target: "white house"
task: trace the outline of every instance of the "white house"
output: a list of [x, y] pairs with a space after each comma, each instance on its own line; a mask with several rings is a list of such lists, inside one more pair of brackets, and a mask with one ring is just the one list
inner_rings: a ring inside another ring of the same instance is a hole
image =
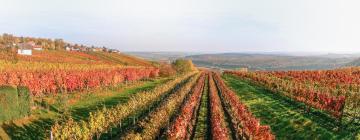
[[104, 50], [101, 48], [92, 48], [93, 53], [94, 52], [99, 52]]
[[30, 49], [18, 49], [18, 54], [21, 55], [32, 55], [32, 50]]
[[67, 50], [65, 51], [80, 51], [80, 49], [79, 48], [69, 47], [68, 45], [65, 49]]
[[68, 46], [66, 46], [65, 50], [66, 48], [66, 51], [71, 51], [71, 48]]
[[31, 45], [24, 43], [22, 43], [18, 45], [18, 49], [17, 53], [20, 55], [32, 55], [32, 46], [29, 46]]

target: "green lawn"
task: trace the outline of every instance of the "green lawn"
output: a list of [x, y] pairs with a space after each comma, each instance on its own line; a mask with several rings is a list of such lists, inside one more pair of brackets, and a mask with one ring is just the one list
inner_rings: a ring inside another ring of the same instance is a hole
[[338, 139], [355, 139], [356, 130], [341, 129], [340, 131], [337, 131], [337, 126], [333, 119], [330, 118], [318, 111], [313, 111], [309, 113], [304, 112], [302, 108], [304, 105], [297, 103], [273, 93], [261, 87], [251, 83], [248, 81], [242, 80], [230, 75], [224, 75], [223, 78], [228, 86], [232, 88], [237, 94], [242, 102], [246, 104], [250, 109], [255, 116], [260, 119], [262, 124], [270, 125], [273, 133], [275, 134], [277, 139], [308, 140], [317, 139], [323, 140]]
[[[112, 89], [107, 89], [95, 91], [101, 93], [99, 94], [90, 94], [82, 96], [80, 100], [75, 103], [68, 106], [68, 113], [76, 120], [80, 120], [87, 119], [89, 115], [89, 112], [95, 111], [103, 106], [110, 107], [126, 102], [132, 94], [134, 94], [144, 90], [148, 90], [153, 88], [158, 85], [162, 84], [171, 79], [169, 78], [161, 78], [159, 79], [143, 81], [134, 86], [122, 84]], [[2, 129], [0, 132], [0, 139], [14, 139], [19, 140], [26, 139], [35, 140], [44, 139], [50, 135], [50, 129], [53, 123], [58, 119], [64, 116], [64, 110], [59, 107], [55, 105], [50, 105], [49, 109], [39, 109], [34, 112], [32, 119], [24, 121], [24, 123], [20, 125], [17, 123], [5, 123], [1, 125]], [[100, 95], [103, 91], [106, 95], [104, 96]]]

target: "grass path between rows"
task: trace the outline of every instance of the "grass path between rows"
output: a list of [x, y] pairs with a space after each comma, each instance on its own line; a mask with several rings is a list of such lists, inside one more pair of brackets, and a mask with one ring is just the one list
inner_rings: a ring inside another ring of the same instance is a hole
[[205, 79], [205, 84], [203, 92], [200, 103], [200, 106], [198, 112], [197, 120], [196, 122], [194, 131], [195, 131], [193, 138], [199, 140], [203, 140], [210, 139], [210, 128], [209, 123], [210, 125], [209, 110], [209, 93], [208, 78]]
[[356, 132], [353, 132], [345, 130], [339, 131], [339, 132], [335, 130], [336, 127], [334, 121], [319, 114], [317, 115], [313, 113], [308, 114], [304, 112], [301, 108], [302, 105], [288, 100], [284, 98], [272, 93], [268, 90], [244, 80], [239, 79], [231, 75], [223, 75], [223, 78], [228, 86], [236, 92], [242, 102], [246, 104], [250, 109], [255, 116], [260, 119], [262, 124], [270, 125], [272, 132], [276, 135], [276, 139], [284, 140], [282, 139], [302, 140], [306, 139], [307, 140], [318, 139], [322, 140], [341, 139], [355, 139]]
[[[108, 107], [112, 107], [126, 102], [131, 96], [133, 94], [146, 90], [151, 90], [156, 86], [162, 84], [171, 79], [172, 78], [159, 78], [159, 79], [143, 81], [134, 85], [129, 85], [123, 84], [113, 89], [109, 89], [97, 91], [98, 93], [104, 92], [104, 95], [98, 94], [89, 96], [69, 106], [69, 111], [72, 117], [76, 120], [83, 120], [88, 118], [90, 112], [96, 111], [104, 106]], [[24, 119], [24, 121], [19, 123], [15, 121], [13, 124], [13, 122], [2, 124], [0, 130], [0, 140], [4, 139], [29, 140], [37, 140], [46, 139], [50, 134], [49, 130], [56, 120], [63, 116], [62, 112], [55, 111], [56, 110], [41, 110], [34, 115], [29, 119]]]

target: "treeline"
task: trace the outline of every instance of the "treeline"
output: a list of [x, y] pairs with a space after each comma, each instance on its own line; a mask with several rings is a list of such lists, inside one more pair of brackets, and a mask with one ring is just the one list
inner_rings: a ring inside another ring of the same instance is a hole
[[89, 51], [94, 48], [98, 48], [99, 50], [106, 51], [111, 50], [105, 47], [88, 46], [81, 44], [74, 44], [67, 42], [62, 39], [53, 39], [45, 38], [25, 37], [18, 37], [11, 34], [3, 33], [5, 34], [0, 35], [0, 49], [13, 48], [14, 48], [18, 45], [16, 44], [24, 43], [33, 42], [37, 45], [42, 47], [42, 49], [47, 50], [65, 50], [66, 48], [67, 47], [78, 50], [85, 51]]
[[[2, 35], [0, 35], [0, 48], [3, 48], [15, 46], [14, 44], [16, 44], [28, 42], [33, 42], [37, 45], [43, 46], [42, 47], [43, 49], [52, 50], [64, 50], [67, 44], [68, 45], [70, 44], [66, 42], [62, 39], [49, 39], [43, 38], [25, 37], [17, 37], [11, 34], [7, 34], [5, 33]], [[79, 47], [84, 45], [76, 45], [79, 46]]]

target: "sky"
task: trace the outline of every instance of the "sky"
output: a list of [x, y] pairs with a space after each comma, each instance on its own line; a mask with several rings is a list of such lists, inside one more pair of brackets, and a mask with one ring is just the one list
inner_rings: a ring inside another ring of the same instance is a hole
[[355, 0], [0, 0], [0, 33], [9, 33], [19, 36], [27, 36], [49, 38], [61, 38], [69, 42], [89, 45], [104, 46], [122, 51], [151, 51], [214, 52], [313, 52], [336, 53], [349, 53], [360, 52], [360, 0]]

